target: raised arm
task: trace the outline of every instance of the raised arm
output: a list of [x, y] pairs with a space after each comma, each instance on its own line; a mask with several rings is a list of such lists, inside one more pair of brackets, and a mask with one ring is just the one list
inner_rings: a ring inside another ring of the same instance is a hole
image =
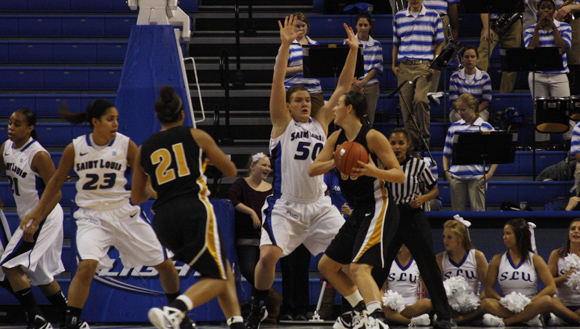
[[332, 110], [337, 103], [340, 96], [348, 92], [351, 88], [353, 76], [354, 76], [356, 67], [357, 53], [359, 50], [359, 45], [356, 36], [351, 27], [345, 24], [344, 25], [348, 38], [343, 41], [348, 44], [350, 48], [344, 67], [339, 77], [337, 86], [328, 102], [323, 106], [321, 108], [315, 116], [315, 119], [321, 123], [323, 127], [327, 127], [333, 119], [334, 117]]
[[284, 85], [284, 79], [286, 75], [289, 53], [291, 43], [303, 32], [294, 32], [294, 28], [296, 21], [296, 16], [285, 17], [284, 25], [279, 21], [281, 44], [274, 68], [270, 101], [270, 115], [273, 127], [272, 130], [272, 135], [276, 137], [282, 134], [287, 125], [291, 121], [291, 116], [286, 104], [286, 91]]

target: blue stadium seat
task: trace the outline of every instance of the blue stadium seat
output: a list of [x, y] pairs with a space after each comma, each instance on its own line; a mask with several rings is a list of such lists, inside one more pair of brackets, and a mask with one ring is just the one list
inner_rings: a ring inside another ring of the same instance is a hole
[[63, 29], [62, 36], [67, 37], [105, 37], [105, 16], [101, 15], [74, 15], [70, 16], [63, 16], [62, 21], [62, 25]]
[[343, 22], [353, 27], [353, 22], [354, 16], [350, 15], [310, 15], [308, 18], [310, 26], [309, 32], [309, 36], [316, 40], [316, 38], [333, 37], [345, 37], [345, 31], [343, 26]]
[[105, 21], [106, 37], [130, 37], [132, 27], [136, 25], [137, 15], [131, 16], [107, 16]]
[[113, 11], [113, 0], [85, 1], [87, 0], [70, 0], [70, 5], [71, 11], [76, 12], [109, 12]]
[[[19, 21], [18, 16], [0, 15], [0, 37], [19, 37]], [[1, 1], [2, 4], [6, 3], [11, 1]]]
[[4, 1], [0, 2], [0, 12], [8, 12], [13, 11], [22, 12], [27, 10], [28, 6], [28, 0], [14, 0], [10, 1]]
[[97, 63], [123, 63], [126, 55], [128, 43], [121, 41], [103, 41], [97, 43]]
[[9, 54], [8, 63], [14, 64], [21, 63], [49, 63], [53, 62], [53, 46], [52, 42], [40, 41], [13, 41], [9, 43]]
[[116, 95], [81, 95], [81, 109], [86, 109], [87, 107], [93, 100], [102, 98], [107, 100], [114, 104], [116, 99]]
[[[431, 139], [431, 143], [430, 143], [432, 147], [442, 147], [444, 143], [444, 138], [446, 131], [446, 126], [442, 123], [436, 122], [432, 122], [430, 127]], [[386, 123], [374, 123], [373, 128], [381, 132], [386, 136], [390, 131], [396, 127], [396, 123], [392, 122]]]
[[18, 17], [18, 37], [54, 37], [61, 36], [63, 32], [62, 17], [59, 15], [27, 15]]
[[53, 44], [53, 59], [54, 63], [97, 63], [97, 46], [96, 42], [90, 41], [77, 41], [73, 42], [67, 41], [55, 41]]
[[9, 61], [9, 43], [7, 42], [0, 42], [0, 63], [8, 63]]
[[91, 69], [89, 68], [62, 68], [57, 67], [53, 68], [44, 68], [45, 76], [45, 84], [44, 89], [49, 90], [90, 90], [89, 78]]
[[71, 124], [67, 123], [39, 123], [34, 127], [38, 134], [38, 138], [43, 146], [66, 146], [71, 142], [72, 138], [72, 131]]
[[7, 90], [40, 90], [44, 89], [45, 74], [43, 69], [39, 68], [13, 67], [0, 67], [0, 76], [3, 76], [0, 80], [0, 89]]
[[80, 106], [80, 95], [36, 95], [36, 113], [37, 117], [60, 117], [58, 111], [61, 106], [63, 102], [66, 102], [67, 107], [70, 111], [75, 112], [85, 109]]
[[19, 108], [24, 108], [35, 109], [36, 105], [35, 97], [30, 95], [16, 95], [4, 94], [0, 96], [0, 117], [9, 117], [11, 114], [13, 112]]
[[28, 0], [28, 11], [33, 12], [66, 12], [70, 11], [70, 0], [52, 0], [48, 1], [44, 0]]
[[92, 68], [89, 72], [89, 90], [116, 90], [119, 86], [120, 81], [122, 72], [122, 68]]

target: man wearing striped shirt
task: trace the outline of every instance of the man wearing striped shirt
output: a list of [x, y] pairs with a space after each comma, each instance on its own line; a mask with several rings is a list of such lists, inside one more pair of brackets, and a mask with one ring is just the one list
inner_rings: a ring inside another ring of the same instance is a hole
[[[457, 41], [459, 36], [458, 4], [461, 0], [423, 0], [423, 4], [427, 9], [435, 10], [439, 15], [441, 19], [444, 33], [445, 43], [446, 45], [451, 39]], [[438, 89], [441, 71], [435, 69], [430, 89], [431, 92], [436, 92]]]
[[[434, 70], [430, 68], [431, 63], [442, 51], [444, 39], [441, 19], [438, 14], [422, 5], [422, 0], [409, 0], [409, 7], [397, 13], [393, 21], [393, 56], [392, 70], [397, 75], [399, 84], [405, 81], [413, 82], [407, 83], [400, 89], [400, 99], [404, 122], [411, 136], [412, 149], [420, 149], [423, 145], [419, 136], [423, 136], [428, 148], [430, 140], [430, 109], [427, 94], [429, 90]], [[418, 127], [412, 122], [411, 115], [413, 115]]]
[[[529, 72], [528, 79], [532, 97], [570, 97], [570, 89], [567, 74], [569, 71], [567, 63], [567, 57], [566, 50], [571, 46], [571, 30], [570, 25], [558, 21], [553, 18], [556, 6], [554, 0], [541, 0], [538, 4], [538, 9], [540, 16], [537, 23], [526, 28], [524, 40], [524, 45], [534, 47], [560, 47], [563, 53], [562, 58], [563, 70], [555, 71], [546, 71], [537, 73]], [[549, 134], [536, 132], [535, 135], [536, 142], [542, 142], [545, 144], [551, 139]], [[568, 134], [564, 137], [569, 140], [571, 136]]]

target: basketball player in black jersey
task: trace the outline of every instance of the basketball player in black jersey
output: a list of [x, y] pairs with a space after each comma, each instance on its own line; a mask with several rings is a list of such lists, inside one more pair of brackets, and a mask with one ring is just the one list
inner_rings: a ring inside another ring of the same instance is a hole
[[205, 169], [209, 161], [229, 177], [236, 176], [237, 171], [235, 166], [218, 147], [213, 139], [203, 131], [183, 126], [185, 115], [181, 98], [175, 93], [173, 87], [163, 87], [155, 104], [155, 109], [162, 128], [160, 132], [154, 134], [145, 141], [138, 153], [132, 183], [132, 201], [136, 204], [142, 203], [156, 194], [157, 198], [152, 208], [155, 214], [153, 226], [160, 242], [174, 253], [174, 259], [184, 262], [201, 274], [201, 280], [164, 308], [152, 308], [148, 314], [151, 323], [160, 329], [172, 328], [177, 329], [186, 312], [212, 299], [217, 297], [230, 327], [234, 329], [244, 329], [233, 277], [230, 265], [226, 258], [225, 247], [218, 231], [217, 220], [208, 196], [208, 191], [204, 175]]
[[[388, 141], [384, 135], [362, 123], [366, 109], [366, 100], [361, 93], [352, 91], [340, 97], [338, 103], [333, 110], [335, 115], [334, 123], [342, 128], [331, 135], [320, 154], [309, 169], [309, 174], [313, 176], [323, 174], [335, 168], [333, 154], [337, 146], [347, 141], [356, 141], [365, 147], [371, 158], [368, 164], [359, 163], [361, 167], [354, 170], [350, 176], [340, 173], [339, 178], [341, 189], [350, 206], [354, 208], [351, 218], [344, 224], [325, 252], [319, 264], [319, 268], [324, 277], [331, 279], [336, 289], [340, 291], [342, 287], [336, 284], [343, 276], [341, 268], [349, 264], [349, 271], [366, 304], [366, 310], [361, 313], [362, 321], [367, 321], [367, 328], [380, 329], [387, 328], [381, 303], [381, 296], [379, 288], [371, 276], [371, 270], [375, 267], [390, 267], [391, 264], [384, 263], [384, 256], [393, 237], [394, 228], [398, 225], [399, 215], [395, 203], [390, 200], [384, 181], [402, 183], [405, 176]], [[349, 328], [349, 322], [342, 317], [337, 320], [335, 328]]]

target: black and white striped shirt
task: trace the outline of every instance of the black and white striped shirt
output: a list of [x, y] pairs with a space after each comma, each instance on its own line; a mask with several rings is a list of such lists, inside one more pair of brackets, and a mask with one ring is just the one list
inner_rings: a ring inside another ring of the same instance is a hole
[[414, 194], [422, 195], [423, 194], [419, 186], [426, 186], [429, 190], [438, 182], [432, 174], [426, 163], [419, 159], [411, 156], [407, 156], [406, 160], [400, 165], [405, 174], [405, 181], [403, 184], [386, 182], [388, 188], [396, 204], [405, 204], [410, 203], [413, 199]]

